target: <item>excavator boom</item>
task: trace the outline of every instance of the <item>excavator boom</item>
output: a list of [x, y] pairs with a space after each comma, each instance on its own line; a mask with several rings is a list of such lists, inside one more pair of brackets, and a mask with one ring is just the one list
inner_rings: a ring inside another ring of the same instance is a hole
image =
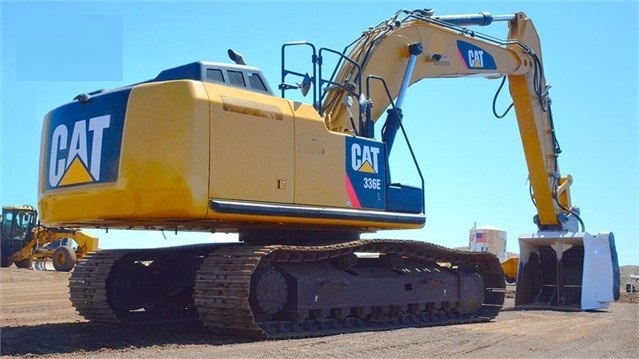
[[[523, 13], [494, 16], [489, 14], [449, 16], [436, 17], [432, 12], [418, 11], [400, 11], [392, 18], [367, 31], [349, 47], [348, 58], [355, 60], [341, 66], [332, 82], [343, 85], [329, 87], [322, 97], [322, 112], [330, 129], [337, 131], [349, 130], [350, 122], [348, 109], [343, 105], [345, 97], [353, 95], [348, 90], [352, 84], [373, 75], [383, 78], [392, 97], [387, 96], [385, 91], [371, 86], [366, 103], [372, 104], [368, 120], [374, 123], [378, 121], [396, 97], [395, 105], [400, 109], [407, 87], [425, 78], [481, 77], [492, 78], [507, 76], [529, 171], [532, 190], [537, 208], [540, 228], [563, 229], [557, 214], [571, 215], [571, 208], [569, 187], [573, 180], [570, 176], [560, 177], [557, 159], [560, 151], [556, 139], [542, 62], [540, 40], [532, 21]], [[460, 26], [490, 24], [494, 21], [507, 21], [509, 25], [508, 40], [499, 40]], [[352, 106], [351, 113], [362, 113], [359, 108], [360, 102], [355, 101]], [[413, 54], [416, 44], [424, 49]]]

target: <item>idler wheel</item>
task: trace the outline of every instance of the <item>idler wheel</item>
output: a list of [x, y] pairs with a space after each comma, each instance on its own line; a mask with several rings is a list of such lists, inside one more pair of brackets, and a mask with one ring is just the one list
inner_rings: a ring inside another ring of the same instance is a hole
[[273, 314], [279, 312], [285, 305], [288, 293], [288, 289], [286, 281], [283, 275], [277, 271], [273, 270], [268, 270], [261, 275], [256, 286], [256, 300], [258, 305], [261, 310], [268, 314]]
[[357, 256], [353, 253], [348, 254], [337, 258], [337, 266], [343, 269], [347, 269], [354, 268], [357, 264], [358, 260]]

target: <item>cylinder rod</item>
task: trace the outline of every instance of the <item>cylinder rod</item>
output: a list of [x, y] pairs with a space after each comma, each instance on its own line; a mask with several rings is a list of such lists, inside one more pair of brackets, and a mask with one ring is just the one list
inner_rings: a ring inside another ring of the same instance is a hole
[[452, 15], [436, 16], [432, 18], [434, 19], [458, 26], [471, 26], [475, 25], [480, 26], [485, 26], [489, 25], [494, 21], [510, 21], [515, 19], [515, 14], [495, 15], [485, 12], [477, 14], [468, 14]]

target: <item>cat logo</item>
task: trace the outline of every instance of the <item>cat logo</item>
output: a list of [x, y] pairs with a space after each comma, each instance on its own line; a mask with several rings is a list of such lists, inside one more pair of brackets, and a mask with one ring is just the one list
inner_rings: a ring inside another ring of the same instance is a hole
[[468, 62], [472, 68], [483, 68], [484, 66], [483, 57], [483, 53], [485, 53], [481, 50], [468, 50]]
[[380, 150], [379, 148], [366, 145], [361, 145], [358, 143], [352, 143], [351, 148], [351, 163], [352, 169], [359, 172], [372, 173], [376, 174], [380, 172], [379, 171], [378, 157]]
[[368, 208], [385, 209], [386, 205], [386, 161], [384, 143], [369, 139], [347, 136], [344, 147], [346, 160], [344, 164], [346, 173], [345, 180], [346, 206], [354, 208]]
[[101, 171], [104, 135], [105, 130], [111, 126], [111, 115], [103, 115], [83, 120], [77, 121], [69, 126], [63, 123], [57, 125], [53, 130], [50, 138], [48, 180], [48, 184], [51, 188], [62, 186], [76, 185], [101, 181]]
[[485, 70], [495, 70], [497, 67], [493, 56], [487, 51], [473, 44], [459, 40], [457, 42], [459, 57], [468, 69], [476, 70], [480, 69]]

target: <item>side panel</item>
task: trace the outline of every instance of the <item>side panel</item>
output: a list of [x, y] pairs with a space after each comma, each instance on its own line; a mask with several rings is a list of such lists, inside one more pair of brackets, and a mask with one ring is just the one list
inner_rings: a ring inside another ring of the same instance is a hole
[[205, 216], [208, 205], [206, 196], [208, 171], [208, 99], [201, 82], [193, 81], [172, 81], [157, 85], [151, 84], [137, 87], [132, 93], [127, 111], [127, 124], [123, 138], [123, 152], [127, 155], [122, 160], [121, 167], [122, 183], [130, 192], [125, 194], [124, 201], [129, 218], [151, 219], [155, 218], [178, 219], [197, 219]]
[[295, 204], [315, 205], [358, 209], [359, 208], [386, 210], [386, 163], [383, 143], [353, 136], [347, 133], [328, 132], [323, 120], [311, 106], [292, 102], [295, 115], [295, 174], [296, 178], [295, 197]]
[[581, 305], [583, 310], [603, 309], [608, 308], [609, 304], [615, 301], [614, 297], [613, 282], [613, 268], [610, 244], [607, 233], [600, 233], [595, 236], [585, 233], [584, 238], [584, 246], [583, 277]]
[[210, 102], [210, 171], [209, 194], [210, 198], [282, 203], [293, 203], [295, 182], [294, 173], [294, 120], [288, 101], [275, 97], [226, 86], [204, 83]]
[[296, 118], [295, 129], [295, 175], [296, 179], [295, 194], [295, 203], [299, 204], [347, 208], [349, 200], [344, 181], [345, 173], [345, 139], [349, 135], [329, 132], [326, 128], [323, 120], [312, 106], [297, 102], [291, 102]]
[[138, 85], [129, 90], [113, 91], [94, 96], [88, 103], [73, 102], [54, 110], [45, 117], [41, 153], [39, 187], [39, 210], [43, 223], [49, 225], [72, 226], [98, 226], [111, 225], [126, 226], [136, 220], [143, 220], [145, 224], [152, 225], [165, 220], [204, 218], [207, 209], [208, 163], [208, 99], [201, 84], [190, 80]]

